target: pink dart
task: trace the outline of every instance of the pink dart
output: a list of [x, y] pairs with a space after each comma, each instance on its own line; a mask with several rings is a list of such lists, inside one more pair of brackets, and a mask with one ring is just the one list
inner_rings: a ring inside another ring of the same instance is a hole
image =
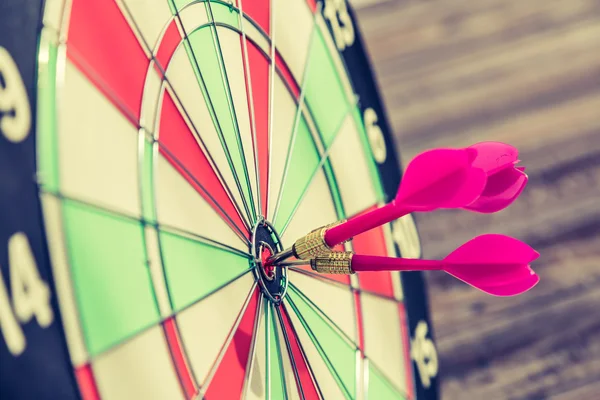
[[469, 147], [477, 150], [477, 158], [473, 161], [473, 166], [484, 170], [488, 178], [487, 183], [480, 197], [472, 203], [462, 208], [468, 210], [483, 213], [493, 213], [501, 210], [509, 206], [521, 193], [525, 187], [528, 181], [528, 177], [525, 173], [525, 168], [515, 166], [518, 162], [518, 150], [512, 146], [498, 142], [482, 142]]
[[459, 247], [442, 260], [431, 260], [396, 258], [377, 256], [356, 255], [349, 252], [334, 252], [317, 257], [310, 262], [313, 269], [325, 273], [349, 273], [365, 271], [409, 271], [442, 270], [472, 286], [486, 293], [498, 296], [511, 296], [520, 294], [530, 289], [538, 283], [539, 278], [530, 267], [530, 263], [539, 257], [539, 253], [525, 243], [508, 236], [496, 234], [487, 234], [476, 237]]
[[477, 157], [477, 149], [466, 148], [464, 149], [435, 149], [424, 152], [416, 156], [408, 165], [400, 185], [395, 199], [386, 205], [367, 213], [352, 218], [345, 222], [327, 229], [324, 239], [327, 245], [331, 247], [347, 240], [356, 235], [415, 211], [430, 211], [440, 208], [459, 208], [473, 203], [481, 194], [486, 184], [487, 176], [484, 170], [471, 166]]

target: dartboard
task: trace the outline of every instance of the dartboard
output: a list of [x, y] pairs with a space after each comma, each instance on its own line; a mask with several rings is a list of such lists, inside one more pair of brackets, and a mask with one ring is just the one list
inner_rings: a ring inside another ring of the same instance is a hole
[[[437, 360], [420, 272], [367, 272], [350, 275], [318, 274], [307, 265], [263, 267], [257, 260], [274, 255], [311, 230], [373, 209], [393, 198], [401, 178], [400, 163], [353, 12], [344, 0], [251, 0], [219, 1], [158, 0], [9, 0], [0, 5], [0, 393], [10, 399], [365, 399], [437, 399]], [[355, 237], [342, 248], [368, 255], [420, 257], [419, 237], [411, 214]]]

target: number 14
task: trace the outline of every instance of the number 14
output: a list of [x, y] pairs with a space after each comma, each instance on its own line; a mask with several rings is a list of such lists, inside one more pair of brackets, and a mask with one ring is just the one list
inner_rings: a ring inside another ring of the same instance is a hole
[[21, 324], [29, 323], [34, 316], [41, 327], [48, 327], [53, 321], [54, 315], [50, 303], [50, 291], [47, 284], [41, 279], [38, 270], [27, 236], [21, 232], [12, 235], [8, 242], [8, 266], [12, 297], [12, 308], [5, 281], [0, 268], [0, 330], [10, 353], [17, 357], [26, 349], [26, 341]]

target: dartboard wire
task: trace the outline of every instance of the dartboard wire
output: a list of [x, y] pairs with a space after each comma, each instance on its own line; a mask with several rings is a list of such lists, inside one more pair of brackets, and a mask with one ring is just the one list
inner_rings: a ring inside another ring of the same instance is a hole
[[[118, 0], [117, 4], [121, 9], [121, 11], [133, 30], [139, 42], [143, 47], [151, 62], [148, 73], [152, 73], [152, 63], [156, 66], [161, 73], [163, 82], [165, 82], [176, 99], [177, 108], [181, 111], [187, 120], [188, 126], [191, 127], [194, 135], [201, 145], [201, 149], [208, 158], [212, 168], [217, 174], [223, 185], [222, 185], [233, 203], [247, 230], [251, 230], [251, 224], [242, 211], [242, 209], [233, 195], [230, 188], [224, 183], [226, 182], [217, 164], [214, 160], [203, 140], [198, 130], [190, 116], [183, 102], [167, 76], [166, 70], [156, 57], [155, 52], [150, 43], [148, 43], [135, 19], [134, 15], [123, 0]], [[166, 31], [171, 23], [167, 23], [161, 32], [158, 38], [163, 38]], [[172, 20], [177, 21], [175, 15]], [[157, 121], [160, 115], [156, 115]], [[159, 40], [158, 48], [162, 39]], [[181, 39], [185, 42], [186, 38]], [[158, 120], [155, 125], [158, 126]]]
[[282, 347], [280, 342], [280, 338], [277, 324], [275, 318], [275, 305], [269, 301], [269, 306], [267, 309], [269, 312], [269, 319], [268, 317], [269, 328], [267, 331], [267, 339], [266, 343], [267, 349], [267, 366], [268, 372], [267, 376], [268, 400], [273, 400], [271, 394], [271, 384], [270, 380], [271, 376], [271, 358], [270, 353], [272, 349], [270, 342], [271, 332], [272, 329], [275, 347], [274, 349], [277, 353], [277, 360], [281, 382], [285, 399], [286, 400], [288, 399], [288, 392], [284, 366], [283, 363]]
[[336, 75], [343, 90], [346, 96], [347, 101], [352, 101], [353, 96], [355, 95], [352, 84], [349, 78], [351, 75], [347, 66], [336, 45], [333, 40], [326, 22], [323, 16], [319, 14], [316, 20], [316, 24], [321, 28], [321, 32], [327, 32], [328, 34], [321, 35], [324, 43], [328, 50], [328, 53], [337, 73]]
[[252, 376], [254, 365], [254, 360], [256, 352], [257, 341], [259, 333], [259, 329], [261, 328], [261, 321], [263, 320], [264, 314], [263, 310], [265, 301], [267, 301], [265, 296], [261, 292], [259, 296], [256, 314], [253, 326], [252, 338], [250, 346], [250, 349], [246, 366], [245, 373], [244, 381], [242, 389], [242, 397], [245, 398], [245, 393], [247, 392], [250, 381]]
[[38, 190], [42, 193], [50, 195], [59, 199], [75, 202], [87, 207], [124, 219], [134, 222], [137, 222], [144, 226], [149, 226], [161, 231], [165, 231], [179, 236], [184, 237], [209, 246], [234, 254], [247, 259], [252, 259], [251, 255], [228, 245], [178, 227], [136, 217], [111, 208], [106, 206], [100, 205], [62, 193], [58, 191], [52, 191], [42, 187]]
[[59, 26], [60, 32], [58, 32], [59, 43], [66, 43], [69, 27], [70, 21], [69, 17], [71, 13], [72, 4], [72, 0], [64, 0], [63, 6], [63, 10], [61, 12], [60, 22]]
[[[162, 80], [166, 82], [169, 88], [170, 92], [176, 99], [176, 105], [186, 118], [187, 125], [191, 127], [194, 135], [201, 144], [201, 150], [208, 158], [212, 168], [218, 176], [223, 186], [245, 226], [248, 231], [251, 229], [251, 224], [244, 216], [239, 205], [226, 184], [223, 175], [208, 150], [198, 130], [192, 121], [188, 112], [162, 67], [156, 58], [148, 44], [143, 39], [143, 37], [136, 35], [137, 40], [141, 40], [140, 44], [144, 46], [147, 52], [152, 55], [149, 69], [153, 61], [162, 73]], [[138, 119], [128, 107], [113, 93], [111, 89], [103, 85], [103, 79], [93, 71], [93, 69], [79, 57], [77, 57], [78, 63], [86, 66], [85, 73], [90, 76], [89, 80], [96, 84], [102, 84], [102, 89], [105, 93], [104, 95], [114, 103], [117, 109], [124, 114], [126, 118], [131, 121], [137, 129], [144, 128], [149, 134], [154, 134], [154, 132], [139, 124]], [[130, 13], [129, 18], [134, 28], [140, 31]], [[239, 182], [233, 170], [234, 177], [239, 187]], [[71, 52], [77, 54], [76, 49], [71, 48]], [[241, 194], [242, 201], [244, 202], [244, 196]], [[67, 44], [61, 39], [62, 44]], [[209, 26], [209, 23], [204, 26]], [[229, 160], [231, 168], [231, 161]]]
[[157, 228], [170, 233], [193, 240], [194, 241], [205, 244], [218, 249], [223, 250], [229, 253], [237, 255], [246, 259], [251, 260], [252, 256], [248, 253], [246, 253], [240, 250], [225, 244], [221, 243], [209, 238], [203, 236], [177, 227], [171, 226], [167, 224], [162, 224], [158, 223], [156, 226]]
[[[317, 336], [314, 333], [304, 318], [302, 314], [293, 301], [290, 297], [285, 298], [285, 302], [291, 306], [293, 312], [295, 313], [310, 339], [316, 347], [317, 351], [328, 368], [329, 371], [333, 376], [335, 380], [338, 385], [343, 391], [347, 398], [352, 399], [352, 395], [346, 386], [343, 382], [337, 370], [327, 355]], [[353, 351], [355, 346], [352, 344]]]
[[[331, 34], [325, 34], [321, 36], [328, 51], [327, 52], [337, 74], [338, 79], [347, 100], [352, 102], [352, 98], [356, 95], [353, 88], [353, 84], [350, 79], [351, 73], [344, 58], [334, 42]], [[362, 128], [361, 137], [362, 147], [366, 153], [366, 157], [369, 161], [369, 172], [374, 182], [378, 182], [381, 178], [377, 168], [377, 164], [370, 153], [368, 142], [369, 140], [364, 129], [364, 124], [359, 113], [355, 120], [355, 124]], [[376, 196], [380, 201], [385, 200], [386, 196], [383, 191], [379, 183], [374, 183]], [[319, 16], [317, 23], [321, 28], [322, 32], [329, 32], [329, 28], [327, 27], [327, 23], [323, 17]], [[350, 22], [354, 23], [354, 19]]]
[[234, 127], [236, 134], [236, 139], [239, 151], [241, 156], [244, 176], [249, 189], [250, 205], [255, 221], [257, 217], [256, 206], [254, 199], [253, 189], [250, 181], [244, 147], [242, 142], [238, 119], [231, 92], [231, 87], [226, 69], [217, 27], [212, 10], [211, 1], [205, 1], [205, 6], [208, 12], [210, 19], [210, 23], [213, 34], [212, 37], [214, 46], [218, 53], [220, 72], [223, 84], [227, 94], [227, 99], [231, 118], [234, 123]]
[[[362, 373], [363, 387], [363, 399], [368, 400], [368, 392], [370, 380], [370, 375], [369, 371], [370, 365], [370, 361], [364, 354], [359, 357], [361, 357], [362, 367], [363, 369]], [[408, 398], [405, 400], [414, 400], [412, 399], [408, 399]], [[357, 376], [360, 377], [362, 376]]]
[[[287, 332], [283, 318], [281, 308], [286, 306], [283, 304], [279, 304], [276, 308], [277, 313], [288, 351], [294, 372], [302, 399], [305, 399], [304, 391], [297, 366], [297, 363], [291, 348], [290, 338]], [[323, 399], [322, 393], [313, 371], [308, 360], [296, 330], [292, 323], [286, 307], [283, 312], [287, 314], [287, 319], [290, 328], [294, 336], [295, 337], [291, 338], [295, 340], [301, 354], [300, 355], [309, 372], [310, 378], [316, 390], [319, 394], [321, 399]]]
[[[57, 280], [57, 270], [64, 269], [65, 278], [68, 282], [67, 288], [57, 292], [60, 308], [61, 306], [61, 316], [64, 328], [68, 326], [71, 328], [64, 330], [69, 350], [69, 356], [74, 369], [91, 363], [91, 356], [88, 349], [88, 341], [84, 332], [80, 309], [77, 297], [73, 283], [74, 281], [73, 271], [70, 267], [71, 263], [70, 254], [67, 248], [67, 240], [66, 233], [64, 228], [65, 220], [61, 202], [51, 200], [59, 200], [50, 194], [41, 192], [41, 204], [45, 215], [52, 214], [51, 207], [57, 213], [58, 227], [50, 236], [48, 233], [51, 227], [46, 216], [45, 233], [50, 237], [55, 237], [56, 246], [48, 246], [52, 270], [55, 277], [55, 283]], [[67, 307], [73, 309], [68, 312], [64, 312], [68, 303], [72, 303]], [[54, 253], [54, 249], [62, 254]], [[65, 323], [69, 321], [68, 325]]]
[[187, 168], [183, 164], [165, 145], [159, 142], [159, 146], [169, 155], [186, 174], [189, 178], [193, 180], [195, 184], [199, 186], [202, 190], [212, 201], [216, 207], [218, 207], [228, 221], [232, 224], [231, 227], [237, 235], [241, 238], [243, 242], [249, 245], [251, 244], [249, 239], [245, 237], [243, 232], [237, 227], [231, 218], [209, 192]]
[[[164, 260], [160, 243], [159, 232], [157, 225], [149, 225], [144, 216], [144, 187], [146, 182], [144, 182], [144, 172], [145, 142], [146, 142], [144, 130], [140, 129], [138, 132], [138, 189], [140, 198], [139, 201], [142, 214], [142, 218], [136, 220], [142, 224], [142, 237], [144, 252], [146, 259], [146, 264], [152, 288], [152, 296], [154, 300], [156, 309], [161, 316], [163, 313], [163, 308], [158, 296], [158, 284], [153, 276], [151, 266], [150, 254], [148, 245], [151, 239], [145, 227], [151, 226], [156, 233], [156, 237], [158, 244], [158, 249], [160, 261], [160, 268], [162, 276], [166, 279], [166, 274], [164, 270]], [[167, 288], [167, 297], [169, 310], [173, 309], [173, 303]], [[152, 205], [152, 211], [156, 217], [157, 206], [153, 200]], [[155, 186], [152, 179], [152, 194], [154, 200], [155, 198]], [[153, 161], [152, 166], [152, 178], [154, 177], [155, 165]], [[154, 156], [156, 146], [152, 144], [152, 152]]]
[[[241, 210], [216, 164], [210, 156], [208, 150], [204, 150], [206, 147], [199, 134], [192, 133], [200, 143], [199, 147], [201, 152], [207, 156], [211, 168], [217, 175], [221, 187], [225, 190], [235, 209], [245, 229], [249, 232], [250, 228], [249, 223], [244, 217], [244, 215]], [[247, 242], [245, 233], [236, 225], [229, 214], [223, 208], [220, 203], [215, 200], [211, 193], [201, 184], [199, 182], [175, 155], [174, 153], [169, 151], [169, 155], [175, 160], [177, 164], [183, 168], [189, 177], [193, 179], [202, 189], [202, 190], [213, 202], [219, 209], [225, 217], [221, 216], [222, 219], [226, 219], [232, 224], [230, 227], [239, 237], [244, 237], [243, 241]], [[149, 132], [148, 140], [152, 142], [152, 143], [157, 142], [162, 149], [166, 151], [168, 150], [166, 145], [161, 142], [160, 138], [152, 136]], [[179, 111], [183, 111], [176, 102], [175, 105]], [[155, 164], [157, 159], [156, 157], [154, 160]], [[169, 84], [169, 92], [171, 88]], [[186, 116], [188, 114], [184, 112]], [[187, 120], [191, 123], [191, 120]], [[157, 126], [159, 123], [157, 120]]]
[[309, 76], [308, 74], [310, 69], [312, 52], [311, 50], [314, 39], [316, 35], [317, 28], [316, 21], [317, 15], [320, 15], [322, 4], [318, 3], [318, 8], [313, 18], [313, 24], [310, 35], [308, 46], [308, 50], [305, 62], [304, 70], [302, 75], [303, 79], [302, 83], [296, 111], [294, 119], [294, 123], [291, 138], [286, 153], [286, 158], [282, 178], [277, 197], [275, 208], [273, 215], [273, 221], [276, 221], [282, 199], [283, 191], [286, 183], [289, 167], [292, 149], [294, 148], [296, 138], [302, 114], [302, 109], [304, 104], [305, 92]]
[[[327, 322], [329, 326], [335, 330], [342, 339], [356, 351], [360, 352], [361, 350], [357, 345], [355, 341], [351, 338], [334, 322], [330, 318], [323, 310], [319, 307], [305, 294], [296, 286], [292, 283], [290, 283], [293, 292], [297, 294], [312, 308], [318, 313], [323, 321]], [[317, 335], [314, 334], [310, 328], [310, 324], [306, 323], [300, 312], [292, 299], [288, 296], [285, 301], [288, 301], [303, 324], [306, 327], [307, 331], [310, 330], [309, 335], [313, 336], [318, 343]], [[365, 355], [363, 358], [369, 360], [370, 363], [375, 366], [377, 370], [381, 372], [381, 368], [377, 367], [377, 363], [375, 363]], [[388, 384], [392, 385], [396, 390], [402, 392], [402, 391], [389, 381]], [[391, 301], [399, 302], [386, 297], [385, 299]], [[382, 376], [389, 380], [384, 372]], [[367, 292], [365, 292], [371, 294], [373, 293]]]
[[[242, 209], [235, 198], [216, 162], [208, 150], [208, 148], [194, 123], [180, 98], [177, 94], [174, 87], [167, 77], [165, 72], [163, 78], [170, 92], [176, 100], [175, 104], [179, 110], [183, 113], [187, 123], [192, 129], [195, 138], [199, 143], [200, 149], [207, 158], [212, 168], [217, 175], [230, 200], [231, 200], [245, 227], [249, 232], [251, 229], [251, 225], [249, 221], [249, 216], [243, 213]], [[242, 195], [242, 202], [244, 201]]]
[[257, 281], [254, 281], [251, 288], [237, 317], [221, 348], [217, 357], [208, 372], [205, 379], [198, 392], [197, 399], [203, 399], [217, 370], [221, 363], [229, 346], [233, 339], [248, 307], [258, 287]]
[[273, 144], [274, 110], [274, 99], [275, 101], [274, 93], [276, 66], [276, 57], [275, 53], [276, 45], [276, 32], [275, 15], [276, 11], [275, 6], [276, 1], [274, 0], [269, 1], [270, 9], [269, 19], [270, 33], [270, 61], [268, 107], [269, 107], [268, 114], [268, 133], [269, 137], [268, 144], [268, 161], [267, 184], [267, 199], [264, 200], [267, 202], [266, 211], [267, 217], [269, 214], [269, 198], [268, 196], [269, 192], [268, 188], [270, 184], [271, 177]]
[[[344, 288], [348, 288], [348, 285], [322, 274], [305, 270], [297, 267], [288, 267], [290, 270], [324, 282], [332, 285], [336, 285]], [[307, 262], [307, 266], [310, 264]]]
[[[233, 203], [247, 230], [250, 231], [252, 225], [247, 218], [249, 218], [249, 214], [245, 215], [226, 182], [217, 164], [214, 160], [200, 134], [184, 104], [167, 75], [166, 70], [158, 60], [152, 47], [141, 34], [141, 30], [128, 6], [121, 0], [117, 3], [123, 10], [123, 12], [134, 30], [138, 32], [136, 36], [146, 51], [150, 56], [150, 60], [160, 71], [162, 75], [162, 79], [167, 85], [171, 93], [175, 98], [177, 107], [184, 115], [188, 124], [191, 128], [196, 139], [200, 142], [202, 151], [208, 158], [212, 168], [217, 174], [226, 192]], [[180, 23], [183, 32], [183, 25], [178, 15], [172, 19]], [[167, 24], [161, 33], [161, 37], [168, 28], [169, 24]], [[230, 158], [228, 157], [229, 168], [233, 168]], [[234, 170], [233, 172], [234, 179], [239, 184]], [[181, 40], [184, 42], [188, 40], [184, 30], [185, 37]], [[239, 192], [243, 203], [244, 199], [243, 193]], [[212, 102], [208, 111], [211, 112]], [[150, 64], [149, 72], [153, 66]], [[205, 96], [208, 97], [210, 103], [210, 96]], [[203, 26], [208, 26], [211, 24], [207, 24]], [[199, 73], [199, 66], [197, 69]]]
[[[322, 320], [323, 320], [333, 329], [350, 345], [355, 349], [359, 349], [357, 344], [348, 334], [343, 331], [341, 327], [336, 323], [317, 305], [300, 289], [297, 286], [290, 282], [291, 287], [293, 292], [303, 299], [311, 308], [319, 314]], [[348, 291], [351, 291], [351, 288], [347, 287]]]
[[[156, 219], [156, 225], [154, 228], [156, 235], [157, 248], [160, 265], [159, 266], [168, 302], [169, 313], [173, 315], [174, 305], [173, 296], [169, 286], [163, 247], [163, 242], [160, 235], [161, 230], [159, 229], [158, 216], [157, 185], [155, 181], [157, 174], [157, 164], [155, 161], [159, 155], [159, 146], [157, 142], [152, 142], [152, 189], [153, 203], [152, 201], [153, 212]], [[169, 349], [174, 367], [182, 390], [186, 394], [186, 383], [183, 374], [187, 372], [191, 380], [195, 392], [199, 386], [197, 380], [193, 375], [190, 364], [189, 353], [186, 349], [181, 337], [180, 331], [175, 317], [171, 317], [174, 323], [172, 328], [175, 330], [179, 345], [185, 365], [185, 371], [179, 370], [172, 345], [169, 343]], [[157, 292], [160, 288], [161, 283], [156, 283], [150, 272], [152, 284], [153, 294], [156, 299], [159, 312], [162, 317], [162, 312]], [[144, 233], [145, 250], [148, 264], [151, 262], [147, 242], [149, 239], [145, 228]], [[167, 334], [164, 320], [161, 324], [166, 339]], [[202, 237], [199, 235], [192, 235], [196, 238]], [[236, 249], [231, 248], [236, 254], [238, 254]], [[151, 264], [148, 267], [151, 273]], [[145, 137], [140, 140], [146, 141]], [[210, 245], [207, 241], [203, 242]]]
[[[253, 146], [253, 152], [255, 168], [257, 195], [257, 216], [261, 219], [265, 217], [262, 212], [261, 185], [257, 135], [256, 128], [256, 119], [254, 105], [253, 91], [250, 67], [248, 55], [248, 51], [246, 33], [244, 27], [244, 21], [245, 19], [242, 6], [242, 0], [238, 0], [239, 4], [239, 9], [238, 16], [240, 27], [242, 34], [243, 50], [246, 85], [248, 89], [248, 103], [250, 108], [251, 126]], [[269, 130], [269, 135], [272, 133]], [[267, 200], [265, 197], [265, 203]]]
[[280, 328], [283, 335], [287, 351], [290, 361], [294, 375], [296, 383], [296, 387], [302, 400], [306, 400], [302, 389], [302, 385], [300, 383], [300, 379], [292, 351], [290, 342], [282, 318], [280, 309], [280, 305], [274, 306], [274, 308], [277, 315], [278, 320], [279, 324], [279, 330]]
[[[160, 147], [166, 151], [167, 150], [164, 144], [154, 137], [154, 133], [149, 131], [144, 127], [137, 123], [137, 119], [118, 97], [108, 88], [103, 86], [102, 90], [105, 92], [105, 96], [109, 99], [120, 112], [123, 113], [138, 130], [143, 128], [148, 133], [148, 140], [159, 143]], [[231, 218], [203, 185], [196, 179], [176, 156], [171, 151], [169, 154], [177, 163], [194, 181], [213, 202], [231, 223], [231, 227], [234, 231], [245, 243], [249, 244], [249, 241], [242, 231], [237, 227]], [[91, 76], [88, 78], [95, 86], [103, 81], [88, 65], [85, 69], [85, 73]], [[211, 166], [214, 171], [219, 175], [221, 185], [227, 190], [227, 185], [225, 185], [221, 174], [209, 154], [208, 158], [212, 161]], [[249, 232], [250, 229], [246, 222], [242, 217], [242, 221]], [[196, 130], [196, 136], [202, 143], [200, 136]], [[231, 201], [235, 204], [235, 200], [229, 195]], [[86, 64], [80, 60], [78, 60], [79, 63]], [[76, 50], [71, 50], [71, 52], [77, 53]], [[169, 84], [169, 89], [173, 88]], [[181, 106], [182, 110], [183, 112], [183, 106]], [[204, 152], [206, 155], [208, 152]]]
[[[295, 267], [287, 267], [292, 271], [321, 281], [329, 284], [345, 288], [349, 288], [348, 285], [333, 279], [325, 275], [318, 273], [309, 271]], [[395, 298], [371, 291], [366, 290], [358, 288], [352, 288], [353, 291], [359, 293], [363, 293], [400, 304], [404, 304], [403, 301]]]
[[[313, 182], [314, 182], [317, 175], [328, 159], [331, 151], [336, 143], [341, 132], [347, 117], [351, 114], [352, 110], [357, 105], [357, 98], [354, 103], [348, 103], [348, 107], [346, 111], [334, 131], [335, 132], [331, 142], [322, 155], [317, 165], [314, 169], [307, 183], [302, 190], [300, 198], [297, 200], [291, 212], [281, 230], [280, 236], [284, 234], [301, 204]], [[276, 223], [275, 217], [272, 223]]]
[[[230, 279], [230, 280], [207, 293], [200, 298], [195, 300], [189, 304], [176, 311], [174, 309], [170, 315], [161, 316], [158, 320], [139, 329], [98, 352], [93, 356], [88, 354], [88, 363], [92, 363], [114, 349], [121, 347], [125, 345], [154, 327], [161, 327], [166, 321], [178, 317], [176, 316], [200, 303], [204, 300], [245, 276], [247, 274], [253, 270], [249, 269]], [[181, 346], [185, 347], [183, 342]]]
[[[143, 229], [142, 238], [146, 260], [146, 266], [150, 282], [152, 297], [154, 301], [155, 307], [158, 313], [162, 317], [165, 313], [172, 314], [174, 309], [172, 296], [168, 286], [168, 281], [165, 265], [161, 241], [156, 229], [156, 239], [160, 263], [159, 268], [164, 284], [164, 288], [166, 292], [167, 305], [162, 306], [158, 293], [161, 285], [156, 281], [151, 269], [152, 262], [148, 248], [148, 244], [151, 239], [145, 229]], [[185, 393], [186, 389], [185, 379], [183, 375], [186, 371], [182, 371], [177, 365], [177, 359], [174, 346], [168, 338], [166, 323], [169, 319], [164, 319], [159, 324], [161, 330], [167, 345], [168, 351], [171, 358], [172, 366], [180, 386], [181, 390]], [[183, 345], [180, 340], [178, 344], [181, 350], [187, 370], [190, 371], [189, 366], [189, 358], [187, 352], [183, 349]], [[180, 335], [177, 324], [174, 320], [173, 328], [178, 336]], [[197, 387], [197, 382], [193, 376], [192, 381], [194, 387]]]
[[[199, 85], [207, 104], [209, 113], [212, 119], [224, 153], [228, 161], [229, 167], [231, 171], [243, 204], [247, 219], [249, 220], [253, 219], [243, 190], [242, 185], [232, 159], [231, 153], [227, 144], [216, 112], [210, 96], [208, 94], [208, 90], [201, 70], [195, 52], [192, 51], [192, 47], [184, 25], [181, 19], [181, 16], [178, 10], [177, 15], [178, 26], [183, 34], [183, 39], [184, 45], [191, 55], [192, 56], [193, 66], [199, 80]], [[210, 23], [196, 28], [195, 31], [211, 25]], [[171, 4], [174, 0], [170, 0]], [[249, 227], [247, 231], [251, 231]]]
[[271, 400], [271, 389], [270, 385], [271, 367], [270, 361], [271, 355], [270, 343], [271, 331], [271, 306], [268, 302], [265, 308], [265, 378], [264, 382], [265, 386], [265, 394], [266, 400]]
[[[61, 33], [67, 30], [65, 20], [66, 9], [71, 7], [66, 3], [69, 3], [69, 0], [65, 0], [61, 6], [60, 11], [48, 11], [48, 8], [56, 8], [58, 4], [50, 4], [46, 3], [43, 8], [43, 12], [42, 31], [45, 31], [45, 34], [51, 36], [55, 43], [59, 42], [61, 38]], [[44, 18], [50, 13], [55, 14], [53, 18]], [[53, 3], [52, 1], [49, 3]]]

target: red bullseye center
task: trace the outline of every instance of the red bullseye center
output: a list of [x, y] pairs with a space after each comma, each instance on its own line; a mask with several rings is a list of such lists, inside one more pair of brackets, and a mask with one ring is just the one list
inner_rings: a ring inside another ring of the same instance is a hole
[[261, 256], [260, 254], [261, 259], [261, 263], [263, 267], [265, 275], [270, 279], [273, 279], [275, 275], [275, 267], [274, 265], [270, 265], [266, 262], [272, 254], [271, 250], [267, 247], [266, 246], [262, 248]]

